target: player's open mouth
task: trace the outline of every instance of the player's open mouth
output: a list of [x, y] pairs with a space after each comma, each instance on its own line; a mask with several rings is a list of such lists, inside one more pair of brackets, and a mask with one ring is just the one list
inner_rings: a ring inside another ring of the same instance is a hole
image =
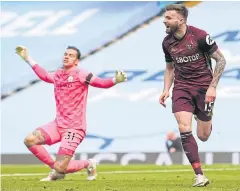
[[166, 29], [170, 29], [170, 26], [166, 26]]

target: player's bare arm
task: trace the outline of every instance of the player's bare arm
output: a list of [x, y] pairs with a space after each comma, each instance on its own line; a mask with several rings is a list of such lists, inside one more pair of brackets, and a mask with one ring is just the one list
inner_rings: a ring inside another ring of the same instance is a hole
[[169, 92], [171, 85], [172, 87], [174, 73], [174, 69], [172, 63], [173, 62], [168, 62], [167, 64], [166, 62], [166, 67], [164, 75], [164, 90], [162, 91], [166, 92]]
[[213, 58], [216, 62], [216, 64], [214, 72], [213, 79], [210, 85], [212, 87], [216, 88], [220, 79], [221, 76], [224, 71], [225, 65], [226, 65], [226, 61], [224, 56], [218, 48], [212, 55], [211, 53], [211, 58]]
[[226, 61], [223, 55], [219, 49], [218, 48], [215, 52], [210, 55], [216, 62], [216, 64], [214, 72], [212, 81], [206, 93], [206, 95], [205, 102], [208, 103], [214, 102], [216, 98], [216, 88], [220, 79], [221, 76], [224, 71], [225, 65], [226, 65]]
[[57, 155], [56, 160], [54, 166], [55, 170], [59, 173], [65, 173], [67, 169], [69, 163], [72, 157], [73, 156], [67, 155]]
[[168, 62], [167, 64], [166, 62], [166, 67], [164, 75], [164, 89], [162, 94], [159, 99], [160, 104], [164, 106], [165, 108], [166, 106], [165, 101], [169, 96], [169, 92], [170, 88], [172, 85], [174, 77], [174, 69], [172, 63], [173, 62]]
[[30, 134], [26, 137], [24, 141], [25, 145], [29, 148], [34, 145], [38, 145], [45, 144], [45, 138], [43, 134], [42, 134], [40, 130], [36, 130]]

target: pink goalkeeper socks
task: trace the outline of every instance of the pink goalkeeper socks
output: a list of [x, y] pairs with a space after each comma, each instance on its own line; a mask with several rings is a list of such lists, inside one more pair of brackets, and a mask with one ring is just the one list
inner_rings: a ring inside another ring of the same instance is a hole
[[87, 167], [89, 165], [89, 161], [87, 160], [74, 160], [70, 161], [70, 162], [66, 171], [66, 173], [72, 173], [82, 170], [82, 169]]
[[29, 148], [29, 150], [40, 160], [44, 163], [48, 165], [51, 168], [53, 168], [54, 164], [54, 161], [44, 147], [40, 145], [35, 145]]
[[[49, 167], [53, 169], [54, 167], [54, 161], [44, 147], [40, 145], [35, 145], [29, 148], [29, 150], [40, 160], [44, 163], [48, 165]], [[89, 161], [87, 160], [71, 160], [68, 166], [66, 173], [73, 173], [81, 170], [89, 165]]]

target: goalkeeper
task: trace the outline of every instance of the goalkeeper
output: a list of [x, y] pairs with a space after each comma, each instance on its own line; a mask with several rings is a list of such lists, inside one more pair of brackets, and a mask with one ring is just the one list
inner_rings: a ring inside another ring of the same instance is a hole
[[[74, 154], [77, 147], [83, 140], [86, 134], [86, 105], [89, 85], [98, 88], [109, 88], [119, 83], [127, 81], [127, 77], [125, 73], [121, 71], [116, 71], [115, 77], [106, 79], [100, 78], [91, 73], [77, 67], [81, 57], [80, 51], [76, 47], [70, 46], [67, 48], [63, 56], [63, 68], [51, 73], [48, 72], [40, 66], [29, 56], [27, 48], [20, 46], [16, 46], [16, 52], [22, 59], [28, 63], [39, 78], [45, 82], [54, 84], [54, 89], [56, 105], [56, 118], [52, 121], [38, 128], [27, 136], [24, 141], [25, 144], [30, 151], [41, 161], [46, 164], [52, 169], [48, 176], [40, 181], [51, 181], [61, 179], [63, 179], [67, 173], [73, 173], [85, 169], [87, 170], [88, 180], [95, 180], [97, 175], [96, 168], [97, 163], [94, 159], [84, 160], [70, 160]], [[51, 145], [60, 142], [60, 147], [57, 154], [56, 161], [51, 158], [49, 154], [42, 145]]]

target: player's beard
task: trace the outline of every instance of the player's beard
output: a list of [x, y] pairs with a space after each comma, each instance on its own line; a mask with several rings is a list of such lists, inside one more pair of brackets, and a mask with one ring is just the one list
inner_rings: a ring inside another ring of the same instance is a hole
[[167, 27], [166, 32], [168, 34], [173, 34], [178, 30], [178, 26], [173, 26], [168, 28]]
[[169, 34], [174, 34], [178, 29], [179, 28], [177, 23], [175, 23], [175, 25], [170, 26], [166, 28], [166, 33]]

